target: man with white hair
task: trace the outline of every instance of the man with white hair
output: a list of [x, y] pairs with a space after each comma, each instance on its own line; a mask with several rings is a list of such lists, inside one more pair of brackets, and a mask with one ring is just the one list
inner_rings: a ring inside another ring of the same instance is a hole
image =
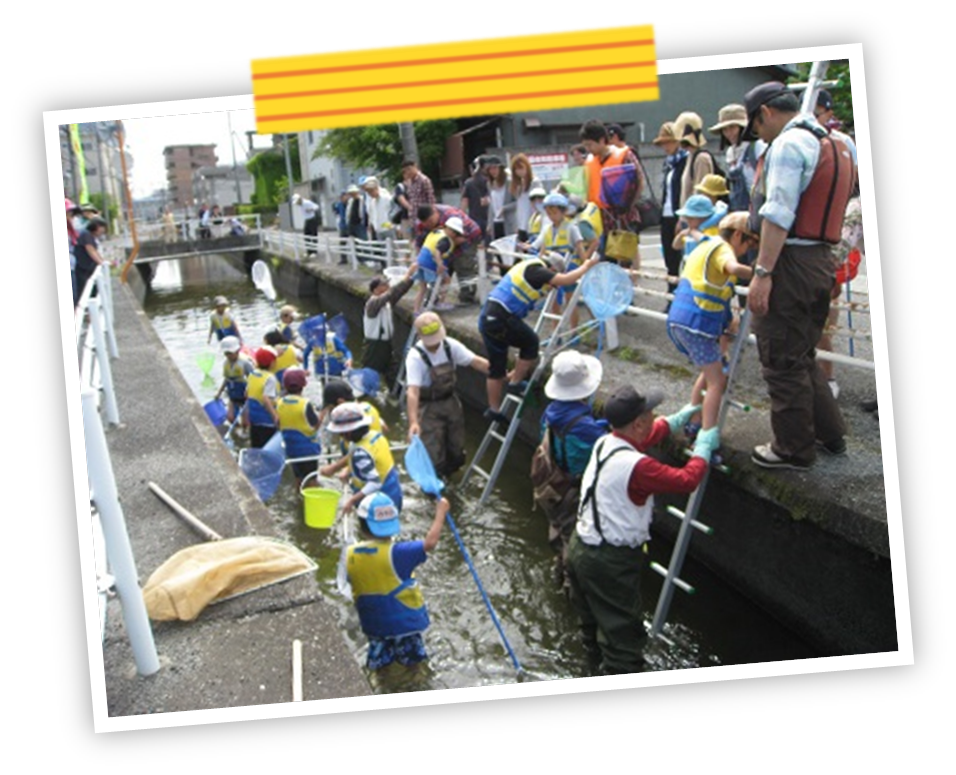
[[315, 240], [317, 236], [320, 224], [319, 205], [309, 199], [305, 199], [297, 193], [292, 198], [293, 204], [299, 207], [304, 219], [303, 233], [306, 237], [312, 239], [307, 240], [307, 255], [315, 255], [317, 252]]

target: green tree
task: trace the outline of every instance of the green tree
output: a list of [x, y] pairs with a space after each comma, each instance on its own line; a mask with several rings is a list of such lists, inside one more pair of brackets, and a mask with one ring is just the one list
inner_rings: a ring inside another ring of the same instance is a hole
[[[830, 62], [826, 76], [826, 80], [839, 80], [839, 85], [827, 88], [833, 99], [835, 116], [842, 124], [841, 130], [852, 135], [854, 131], [854, 121], [849, 61], [845, 60]], [[798, 75], [790, 78], [790, 82], [805, 83], [808, 78], [812, 63], [801, 63], [797, 65]]]
[[118, 218], [119, 213], [119, 209], [118, 205], [108, 193], [90, 193], [90, 203], [104, 216], [108, 216], [109, 222], [115, 224]]
[[[312, 157], [330, 156], [355, 167], [372, 168], [392, 181], [400, 180], [403, 155], [397, 123], [333, 129], [326, 132]], [[439, 179], [440, 163], [445, 153], [445, 139], [457, 130], [457, 122], [451, 119], [415, 122], [415, 130], [422, 171], [434, 180]]]
[[273, 208], [288, 198], [288, 184], [284, 148], [282, 144], [288, 140], [294, 181], [298, 183], [301, 179], [299, 157], [298, 138], [294, 135], [274, 135], [273, 139], [279, 143], [272, 148], [258, 153], [246, 163], [246, 168], [253, 176], [255, 183], [255, 191], [252, 196], [252, 203], [260, 207]]

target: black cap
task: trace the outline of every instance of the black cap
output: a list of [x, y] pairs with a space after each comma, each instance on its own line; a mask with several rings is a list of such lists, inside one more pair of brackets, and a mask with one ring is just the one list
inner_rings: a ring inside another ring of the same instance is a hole
[[818, 94], [817, 99], [816, 106], [826, 111], [833, 110], [833, 101], [832, 96], [826, 89], [821, 89]]
[[615, 391], [605, 403], [604, 411], [605, 417], [613, 428], [617, 429], [625, 426], [641, 415], [653, 409], [663, 401], [663, 394], [659, 391], [650, 391], [645, 395], [640, 395], [631, 385], [626, 385]]
[[753, 133], [753, 125], [755, 117], [760, 107], [776, 97], [789, 92], [786, 86], [781, 82], [771, 81], [759, 85], [747, 92], [744, 98], [744, 103], [748, 119], [747, 125], [742, 135], [742, 140], [754, 140], [759, 138]]
[[334, 406], [341, 400], [347, 401], [353, 401], [355, 397], [353, 390], [349, 383], [341, 380], [337, 380], [328, 382], [323, 391], [323, 407]]
[[502, 160], [498, 156], [492, 155], [487, 156], [483, 157], [483, 166], [503, 166]]
[[613, 134], [622, 140], [625, 140], [626, 138], [625, 132], [621, 125], [616, 123], [610, 123], [605, 125], [606, 130], [609, 134]]

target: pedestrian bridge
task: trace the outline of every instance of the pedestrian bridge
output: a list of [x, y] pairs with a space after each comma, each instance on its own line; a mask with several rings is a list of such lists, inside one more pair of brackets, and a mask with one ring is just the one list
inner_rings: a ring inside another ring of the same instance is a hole
[[[231, 235], [198, 239], [167, 241], [156, 239], [139, 242], [139, 248], [133, 264], [148, 264], [166, 260], [184, 258], [200, 255], [257, 251], [263, 246], [259, 232], [251, 232], [240, 236]], [[132, 252], [132, 245], [127, 245], [125, 250], [127, 260]]]

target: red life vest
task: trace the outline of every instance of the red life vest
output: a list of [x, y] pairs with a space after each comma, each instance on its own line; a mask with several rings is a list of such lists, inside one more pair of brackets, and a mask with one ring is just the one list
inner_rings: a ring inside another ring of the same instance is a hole
[[[801, 195], [795, 220], [787, 236], [794, 238], [823, 241], [832, 244], [840, 243], [845, 212], [853, 190], [854, 176], [852, 156], [842, 140], [828, 135], [820, 136], [809, 126], [795, 125], [799, 129], [810, 132], [816, 136], [821, 145], [818, 161], [809, 185]], [[766, 198], [764, 171], [767, 151], [758, 161], [755, 177], [754, 196], [752, 200], [752, 223]]]

